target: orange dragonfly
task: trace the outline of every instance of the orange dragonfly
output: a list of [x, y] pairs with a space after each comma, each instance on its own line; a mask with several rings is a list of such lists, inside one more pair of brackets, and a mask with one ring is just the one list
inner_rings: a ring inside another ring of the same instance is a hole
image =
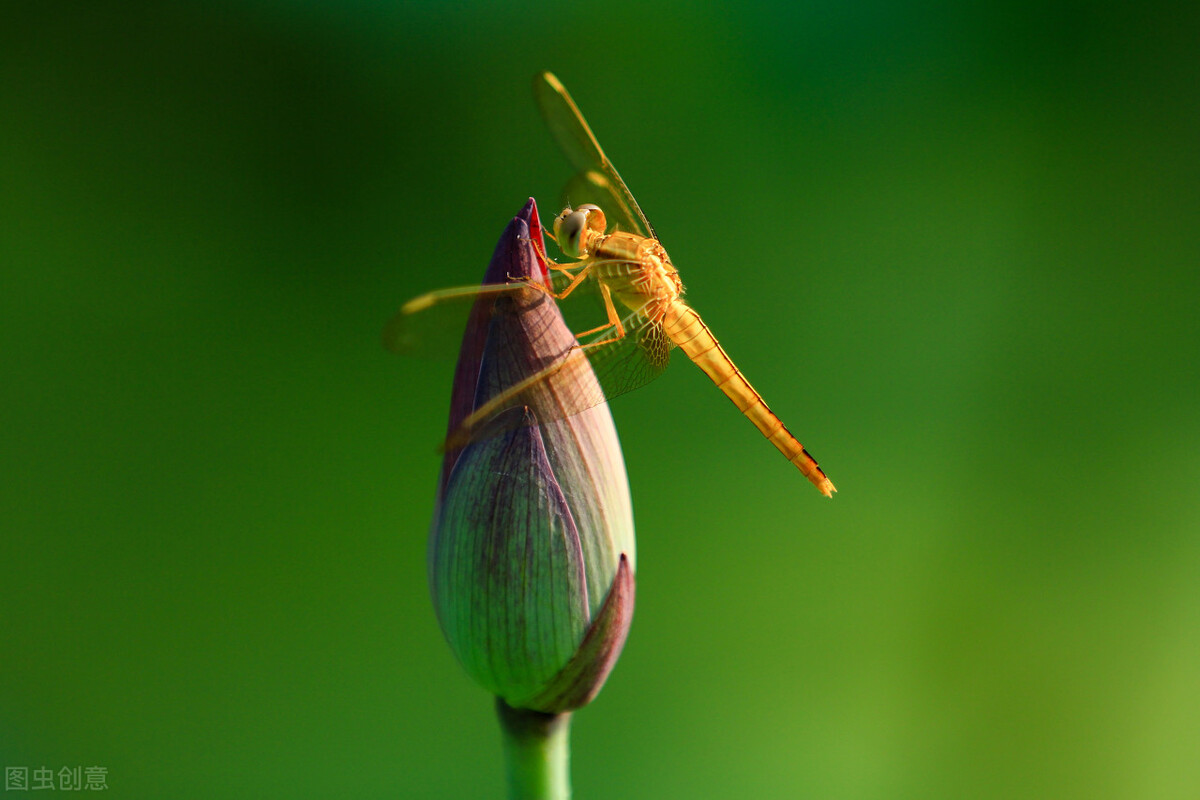
[[524, 281], [513, 284], [440, 290], [407, 302], [388, 330], [401, 331], [406, 317], [442, 302], [533, 287], [562, 301], [583, 287], [597, 289], [608, 321], [598, 327], [576, 334], [577, 342], [561, 359], [505, 390], [475, 410], [446, 441], [447, 450], [470, 441], [482, 424], [504, 409], [520, 404], [526, 393], [557, 375], [574, 359], [586, 357], [598, 379], [599, 390], [575, 398], [564, 405], [564, 413], [573, 414], [649, 382], [667, 368], [670, 348], [678, 346], [717, 386], [778, 450], [829, 498], [837, 490], [813, 458], [766, 404], [730, 359], [698, 314], [682, 300], [683, 286], [674, 265], [636, 201], [603, 151], [565, 86], [549, 71], [535, 77], [535, 96], [541, 112], [555, 140], [578, 172], [564, 191], [569, 200], [589, 202], [564, 208], [553, 222], [553, 240], [572, 263], [559, 264], [538, 253], [554, 280], [550, 289]]

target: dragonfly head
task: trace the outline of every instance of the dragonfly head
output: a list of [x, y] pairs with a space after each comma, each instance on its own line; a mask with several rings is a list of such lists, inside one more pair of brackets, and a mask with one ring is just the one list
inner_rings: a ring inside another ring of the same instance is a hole
[[556, 241], [565, 255], [574, 258], [587, 258], [590, 239], [595, 236], [604, 234], [606, 227], [606, 221], [604, 213], [597, 205], [586, 204], [574, 209], [568, 206], [556, 217], [553, 227]]

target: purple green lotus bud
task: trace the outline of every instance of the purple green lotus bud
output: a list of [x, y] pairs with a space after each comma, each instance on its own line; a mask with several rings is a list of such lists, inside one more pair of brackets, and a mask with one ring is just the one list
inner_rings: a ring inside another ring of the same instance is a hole
[[[520, 394], [520, 399], [478, 425], [464, 446], [446, 452], [431, 531], [429, 570], [434, 605], [443, 633], [459, 661], [472, 678], [513, 707], [556, 713], [584, 706], [598, 692], [623, 647], [633, 613], [635, 544], [629, 487], [615, 427], [605, 403], [571, 414], [564, 399], [579, 391], [594, 393], [600, 386], [585, 358], [573, 358], [564, 368]], [[576, 343], [553, 299], [544, 291], [526, 286], [518, 291], [478, 299], [463, 339], [452, 396], [449, 433], [457, 433], [464, 419], [494, 396], [566, 355]], [[549, 285], [539, 253], [545, 253], [536, 206], [532, 198], [504, 231], [483, 282], [497, 285], [516, 278]]]

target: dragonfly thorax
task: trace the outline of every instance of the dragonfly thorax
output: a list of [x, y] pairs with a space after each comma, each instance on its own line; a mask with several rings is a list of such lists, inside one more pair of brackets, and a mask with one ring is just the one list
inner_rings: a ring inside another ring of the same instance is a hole
[[666, 250], [657, 239], [631, 232], [619, 230], [607, 235], [605, 213], [596, 205], [586, 204], [575, 208], [568, 206], [555, 218], [554, 225], [555, 240], [565, 255], [590, 263], [588, 268], [596, 280], [606, 285], [616, 299], [625, 307], [659, 320], [667, 309], [683, 292], [683, 286]]
[[614, 296], [626, 307], [652, 318], [659, 318], [666, 308], [682, 295], [683, 287], [676, 270], [661, 243], [654, 239], [618, 230], [612, 234], [596, 237], [592, 242], [589, 258], [593, 263], [593, 273], [600, 282], [606, 284]]

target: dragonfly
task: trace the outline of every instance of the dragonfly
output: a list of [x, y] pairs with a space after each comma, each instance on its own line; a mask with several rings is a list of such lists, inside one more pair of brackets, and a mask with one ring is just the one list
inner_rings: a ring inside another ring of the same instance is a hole
[[559, 359], [496, 395], [467, 416], [445, 444], [446, 449], [464, 444], [496, 413], [519, 404], [526, 391], [555, 377], [576, 360], [586, 358], [598, 378], [599, 391], [582, 394], [563, 405], [564, 414], [577, 413], [651, 381], [665, 370], [671, 349], [677, 347], [701, 369], [767, 439], [826, 497], [837, 490], [813, 457], [763, 401], [696, 312], [683, 299], [684, 287], [674, 265], [642, 210], [602, 149], [571, 95], [555, 75], [545, 71], [534, 78], [536, 103], [555, 141], [577, 172], [563, 191], [568, 203], [554, 220], [552, 238], [570, 262], [555, 263], [539, 247], [537, 256], [554, 280], [547, 286], [523, 282], [442, 290], [425, 294], [405, 304], [388, 330], [401, 330], [406, 317], [447, 301], [532, 287], [562, 301], [587, 288], [599, 294], [607, 321], [575, 335], [576, 343]]

